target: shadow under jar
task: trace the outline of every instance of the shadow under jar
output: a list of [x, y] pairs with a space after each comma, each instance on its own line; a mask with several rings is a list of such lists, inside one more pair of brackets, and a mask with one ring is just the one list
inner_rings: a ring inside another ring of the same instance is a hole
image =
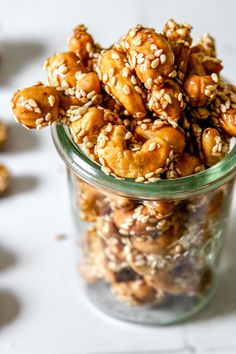
[[52, 129], [53, 139], [58, 152], [67, 166], [71, 203], [76, 226], [77, 245], [79, 252], [79, 271], [84, 281], [86, 293], [93, 304], [107, 314], [120, 319], [137, 323], [161, 325], [172, 324], [190, 317], [204, 307], [212, 297], [216, 289], [221, 271], [220, 266], [220, 255], [226, 234], [236, 168], [236, 148], [234, 140], [230, 153], [221, 161], [207, 170], [188, 177], [172, 180], [161, 180], [151, 184], [138, 183], [131, 180], [119, 180], [102, 172], [100, 166], [86, 156], [73, 141], [67, 128], [61, 125], [53, 124]]

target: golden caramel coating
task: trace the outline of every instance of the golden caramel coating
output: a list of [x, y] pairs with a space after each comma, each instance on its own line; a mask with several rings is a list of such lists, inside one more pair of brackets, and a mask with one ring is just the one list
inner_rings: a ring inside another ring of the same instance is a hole
[[4, 165], [0, 164], [0, 195], [4, 193], [7, 189], [9, 185], [10, 179], [11, 178], [10, 174], [8, 170]]
[[177, 43], [181, 41], [182, 42], [187, 42], [190, 46], [192, 43], [191, 31], [192, 27], [188, 24], [180, 24], [176, 23], [171, 17], [165, 25], [163, 31], [163, 33], [170, 43], [176, 44]]
[[162, 233], [166, 230], [171, 226], [171, 219], [168, 217], [172, 214], [171, 212], [165, 215], [158, 213], [155, 209], [151, 209], [146, 206], [139, 206], [133, 210], [118, 209], [114, 210], [113, 215], [113, 219], [116, 226], [120, 234], [127, 236], [133, 235], [135, 239], [141, 235], [144, 237], [149, 236], [155, 237]]
[[175, 170], [177, 173], [179, 177], [184, 177], [189, 176], [198, 172], [202, 171], [204, 168], [204, 166], [201, 160], [198, 156], [194, 155], [191, 155], [187, 153], [183, 153], [181, 157], [175, 164]]
[[221, 127], [224, 131], [227, 134], [232, 137], [236, 137], [236, 109], [232, 109], [232, 108], [223, 113], [222, 111], [219, 121]]
[[165, 200], [161, 201], [150, 201], [142, 203], [147, 207], [149, 214], [151, 213], [152, 214], [154, 209], [156, 217], [160, 219], [165, 218], [171, 215], [172, 214], [175, 207], [178, 203], [176, 202], [168, 201]]
[[91, 228], [86, 234], [84, 238], [84, 247], [85, 261], [80, 270], [81, 274], [87, 282], [93, 282], [100, 278], [104, 278], [108, 281], [114, 281], [114, 276], [113, 271], [107, 267], [107, 263], [106, 256], [104, 252], [104, 247], [101, 238], [97, 234], [96, 228]]
[[159, 235], [155, 237], [151, 238], [139, 237], [131, 236], [131, 242], [134, 248], [141, 252], [143, 252], [146, 254], [163, 254], [168, 253], [169, 249], [182, 235], [182, 231], [180, 225], [176, 219], [176, 222], [165, 231], [164, 231]]
[[86, 143], [94, 145], [97, 143], [97, 139], [101, 129], [106, 125], [110, 123], [116, 124], [123, 123], [116, 114], [106, 109], [99, 107], [92, 107], [85, 110], [81, 117], [80, 116], [70, 124], [70, 128], [74, 141], [79, 144], [81, 144], [86, 136]]
[[122, 46], [125, 52], [127, 53], [131, 67], [136, 73], [141, 82], [149, 89], [155, 84], [160, 84], [170, 75], [173, 70], [174, 60], [174, 55], [169, 43], [162, 34], [156, 33], [154, 29], [145, 28], [141, 26], [136, 27], [131, 29], [122, 40]]
[[113, 293], [117, 298], [120, 301], [126, 303], [131, 306], [135, 306], [140, 305], [144, 303], [161, 302], [159, 301], [158, 300], [158, 296], [156, 290], [152, 287], [148, 285], [146, 281], [142, 279], [138, 279], [138, 280], [131, 281], [118, 283], [114, 283], [111, 285], [111, 289]]
[[59, 117], [59, 100], [57, 91], [55, 88], [46, 86], [40, 84], [17, 91], [14, 94], [11, 101], [12, 109], [14, 115], [17, 121], [21, 124], [30, 129], [34, 128], [39, 129], [45, 126], [50, 125], [53, 121], [57, 121]]
[[143, 129], [142, 125], [137, 125], [135, 128], [135, 132], [138, 136], [140, 139], [145, 141], [152, 138], [158, 137], [168, 142], [168, 143], [175, 153], [181, 154], [183, 151], [185, 147], [185, 137], [184, 133], [181, 129], [177, 127], [175, 128], [169, 125], [164, 125], [159, 127], [158, 125], [153, 125], [152, 123], [148, 123], [145, 125], [145, 129]]
[[174, 45], [173, 50], [175, 58], [174, 67], [175, 65], [176, 71], [176, 76], [175, 76], [178, 82], [182, 83], [187, 73], [188, 68], [188, 64], [190, 55], [190, 47], [188, 43], [181, 41]]
[[203, 131], [202, 138], [202, 148], [205, 160], [205, 164], [210, 167], [211, 166], [212, 166], [221, 160], [225, 155], [228, 150], [228, 144], [225, 143], [222, 139], [220, 134], [218, 130], [214, 128], [207, 128]]
[[62, 87], [65, 89], [72, 88], [76, 87], [76, 74], [86, 73], [87, 71], [82, 62], [76, 55], [75, 53], [71, 52], [63, 52], [61, 53], [57, 53], [53, 55], [48, 59], [45, 62], [43, 66], [47, 72], [49, 85], [57, 87]]
[[202, 107], [210, 103], [211, 100], [215, 97], [217, 88], [217, 84], [216, 83], [211, 76], [203, 76], [193, 75], [187, 77], [184, 82], [184, 90], [186, 95], [186, 99], [188, 103], [191, 107]]
[[76, 85], [77, 90], [82, 90], [86, 93], [89, 93], [94, 92], [98, 94], [101, 92], [101, 85], [98, 76], [95, 72], [91, 72], [87, 73], [84, 73], [76, 76], [77, 80]]
[[[103, 128], [98, 138], [97, 152], [100, 159], [104, 160], [107, 171], [112, 172], [121, 177], [132, 178], [145, 177], [145, 175], [152, 173], [154, 174], [158, 169], [164, 167], [168, 158], [171, 149], [167, 142], [157, 137], [147, 140], [141, 147], [139, 151], [133, 151], [128, 148], [126, 138], [128, 131], [124, 126], [120, 125], [111, 126], [111, 131], [108, 132]], [[107, 136], [108, 138], [103, 138]]]
[[145, 277], [145, 279], [149, 285], [161, 291], [176, 295], [185, 294], [191, 296], [200, 294], [210, 285], [211, 281], [211, 270], [205, 268], [196, 269], [196, 265], [187, 260], [183, 260], [180, 265], [177, 263], [175, 267], [171, 270], [161, 270], [156, 272], [154, 276], [150, 277], [149, 275]]
[[8, 135], [8, 130], [9, 132], [8, 126], [5, 122], [1, 121], [0, 122], [0, 149], [3, 149], [5, 145]]
[[83, 25], [79, 25], [75, 27], [73, 31], [73, 35], [68, 39], [68, 42], [69, 50], [73, 52], [81, 59], [85, 66], [89, 66], [89, 61], [91, 58], [96, 49], [96, 46], [92, 37], [87, 31], [87, 28]]
[[184, 103], [181, 90], [179, 85], [173, 81], [167, 82], [159, 88], [154, 86], [148, 96], [148, 105], [149, 109], [156, 113], [160, 117], [166, 119], [170, 118], [172, 120], [176, 122], [180, 118], [181, 111], [184, 107]]
[[106, 195], [103, 193], [98, 189], [91, 186], [87, 183], [84, 182], [78, 178], [77, 177], [76, 183], [78, 191], [77, 194], [77, 203], [80, 208], [80, 216], [81, 220], [86, 221], [96, 221], [97, 217], [105, 214], [110, 211], [109, 205], [107, 204], [106, 199]]
[[99, 58], [98, 65], [97, 69], [103, 83], [108, 94], [110, 94], [116, 98], [125, 108], [129, 114], [137, 118], [142, 118], [146, 115], [146, 111], [144, 103], [142, 97], [142, 90], [139, 85], [135, 77], [133, 76], [129, 65], [128, 65], [126, 56], [122, 53], [114, 49], [110, 49], [102, 52]]

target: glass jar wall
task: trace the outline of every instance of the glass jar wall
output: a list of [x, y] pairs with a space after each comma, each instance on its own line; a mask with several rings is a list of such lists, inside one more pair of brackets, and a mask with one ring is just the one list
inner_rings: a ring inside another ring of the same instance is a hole
[[128, 180], [118, 180], [103, 173], [98, 165], [90, 160], [73, 144], [68, 132], [61, 126], [53, 126], [53, 138], [59, 153], [67, 164], [72, 208], [76, 226], [77, 247], [79, 252], [79, 271], [84, 282], [87, 295], [96, 306], [111, 316], [130, 321], [149, 324], [169, 324], [182, 320], [199, 311], [211, 298], [216, 288], [220, 273], [220, 256], [227, 228], [235, 171], [235, 147], [223, 161], [208, 170], [192, 176], [175, 180], [165, 180], [149, 184], [139, 183]]

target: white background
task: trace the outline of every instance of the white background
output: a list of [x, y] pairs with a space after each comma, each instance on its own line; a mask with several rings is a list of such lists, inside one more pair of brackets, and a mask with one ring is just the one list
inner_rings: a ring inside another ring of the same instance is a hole
[[[49, 130], [38, 133], [27, 131], [13, 123], [9, 107], [9, 101], [12, 91], [16, 88], [31, 85], [37, 80], [44, 80], [45, 76], [40, 67], [44, 59], [53, 52], [66, 49], [66, 37], [77, 23], [86, 23], [98, 42], [106, 46], [120, 37], [127, 29], [135, 24], [140, 23], [160, 29], [169, 17], [173, 17], [177, 20], [191, 23], [194, 27], [193, 33], [196, 38], [208, 30], [217, 38], [218, 52], [225, 64], [224, 75], [236, 83], [236, 56], [235, 33], [236, 0], [160, 1], [145, 0], [141, 1], [85, 1], [52, 1], [0, 0], [0, 37], [2, 57], [0, 73], [0, 116], [11, 123], [11, 133], [7, 151], [1, 154], [0, 161], [8, 165], [14, 177], [10, 194], [0, 201], [0, 354], [44, 354], [147, 353], [216, 353], [221, 354], [236, 353], [236, 239], [235, 200], [232, 214], [225, 251], [226, 272], [216, 297], [206, 310], [187, 323], [167, 328], [146, 327], [127, 324], [105, 317], [89, 305], [82, 295], [75, 270], [75, 261], [71, 237], [71, 224], [64, 167], [52, 145]], [[54, 238], [57, 233], [65, 233], [68, 237], [66, 241], [56, 242]]]

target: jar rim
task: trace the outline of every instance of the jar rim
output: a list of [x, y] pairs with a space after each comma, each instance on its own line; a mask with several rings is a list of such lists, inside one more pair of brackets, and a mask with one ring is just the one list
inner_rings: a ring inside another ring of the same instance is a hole
[[219, 162], [213, 166], [201, 172], [190, 176], [174, 179], [165, 179], [150, 183], [136, 182], [132, 179], [128, 179], [120, 180], [110, 175], [106, 175], [101, 169], [100, 165], [86, 156], [80, 148], [74, 142], [67, 126], [54, 122], [51, 128], [52, 136], [54, 144], [59, 154], [68, 167], [72, 169], [75, 174], [82, 179], [90, 184], [116, 194], [137, 199], [157, 200], [160, 199], [180, 199], [190, 197], [217, 188], [233, 178], [236, 174], [236, 145], [235, 143], [229, 154]]

